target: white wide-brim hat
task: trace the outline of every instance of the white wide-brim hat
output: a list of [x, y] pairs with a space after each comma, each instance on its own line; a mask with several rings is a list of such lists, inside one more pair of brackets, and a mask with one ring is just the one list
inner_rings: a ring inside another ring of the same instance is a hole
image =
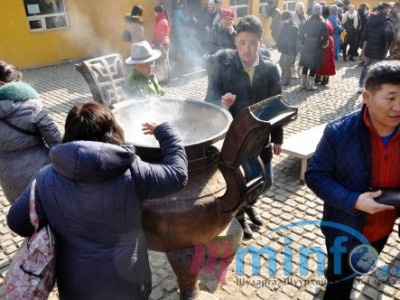
[[127, 58], [125, 61], [126, 64], [142, 64], [147, 63], [153, 61], [157, 59], [161, 56], [161, 51], [156, 49], [152, 49], [150, 45], [147, 41], [140, 41], [142, 42], [133, 43], [131, 46], [131, 57]]

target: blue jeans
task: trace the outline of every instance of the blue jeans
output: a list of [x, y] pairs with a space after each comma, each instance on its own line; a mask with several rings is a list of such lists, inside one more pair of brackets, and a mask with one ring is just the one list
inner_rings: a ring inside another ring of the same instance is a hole
[[340, 34], [334, 34], [334, 59], [337, 60], [339, 59], [340, 49], [341, 43], [340, 38]]
[[[251, 158], [242, 165], [243, 169], [244, 169], [246, 181], [248, 182], [252, 180], [261, 175], [261, 168], [259, 163], [257, 157], [252, 157], [254, 158]], [[265, 182], [265, 186], [264, 190], [266, 190], [270, 188], [272, 184], [273, 180], [273, 177], [272, 162], [270, 159], [268, 162], [264, 162], [264, 166], [266, 174]]]

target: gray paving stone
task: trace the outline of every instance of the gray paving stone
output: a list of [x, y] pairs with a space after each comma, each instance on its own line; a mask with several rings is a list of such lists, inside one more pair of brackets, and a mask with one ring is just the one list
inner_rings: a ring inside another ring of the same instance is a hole
[[[255, 238], [244, 242], [243, 245], [271, 246], [276, 252], [277, 256], [282, 256], [284, 235], [293, 238], [292, 248], [297, 251], [300, 247], [320, 246], [324, 248], [325, 240], [318, 227], [293, 227], [273, 236], [265, 235], [271, 230], [294, 221], [321, 219], [322, 201], [304, 185], [299, 184], [300, 160], [287, 155], [273, 157], [275, 184], [271, 189], [265, 192], [258, 204], [266, 225], [255, 230]], [[300, 90], [294, 80], [283, 93], [284, 100], [293, 105], [299, 105], [299, 117], [283, 129], [286, 137], [336, 118], [361, 106], [360, 96], [355, 93], [361, 68], [355, 63], [344, 63], [340, 61], [337, 65], [337, 75], [331, 78], [328, 87], [318, 87], [317, 91], [312, 92]], [[221, 299], [227, 300], [252, 299], [321, 299], [323, 295], [323, 287], [310, 285], [302, 286], [299, 282], [290, 285], [284, 283], [288, 276], [283, 275], [282, 257], [277, 260], [278, 275], [274, 277], [268, 273], [268, 260], [261, 258], [261, 277], [264, 281], [264, 286], [247, 286], [243, 292], [244, 287], [237, 283], [238, 276], [235, 271], [235, 259], [229, 267], [227, 273], [227, 285], [216, 285], [215, 274], [201, 276], [201, 287], [211, 291]], [[74, 104], [92, 100], [88, 86], [72, 64], [64, 64], [55, 66], [24, 71], [24, 80], [34, 86], [40, 94], [44, 104], [61, 131], [68, 111]], [[178, 299], [176, 279], [164, 254], [149, 251], [150, 262], [153, 275], [153, 289], [150, 299]], [[207, 83], [206, 71], [196, 67], [190, 74], [180, 74], [179, 80], [173, 80], [165, 89], [168, 97], [186, 97], [201, 100], [205, 98]], [[11, 233], [7, 226], [5, 218], [10, 206], [0, 189], [0, 289], [11, 258], [23, 239]], [[353, 293], [359, 299], [372, 299], [379, 289], [383, 297], [400, 299], [400, 283], [397, 276], [377, 277], [379, 284], [356, 284]], [[397, 225], [383, 252], [385, 256], [384, 262], [389, 264], [400, 263], [397, 258], [400, 250], [397, 235]], [[305, 277], [292, 275], [299, 279], [316, 278], [316, 264], [314, 259], [310, 259], [308, 270], [310, 274]], [[244, 278], [251, 280], [254, 276], [246, 265]], [[279, 57], [274, 49], [272, 59], [277, 62]], [[280, 283], [270, 283], [278, 277]], [[58, 299], [56, 291], [51, 297]], [[298, 273], [298, 268], [295, 264], [293, 270]]]

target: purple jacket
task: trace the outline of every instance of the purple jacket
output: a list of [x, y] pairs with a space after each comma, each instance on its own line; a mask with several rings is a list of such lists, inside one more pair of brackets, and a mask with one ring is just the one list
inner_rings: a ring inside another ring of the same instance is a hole
[[[184, 187], [187, 181], [187, 160], [182, 141], [167, 124], [162, 124], [156, 128], [155, 135], [160, 144], [163, 157], [162, 164], [156, 165], [143, 162], [136, 154], [132, 146], [119, 146], [105, 143], [86, 141], [78, 141], [58, 145], [51, 150], [50, 155], [52, 163], [41, 170], [37, 176], [36, 203], [41, 226], [49, 223], [56, 236], [57, 264], [57, 283], [61, 299], [147, 299], [151, 291], [151, 276], [148, 258], [146, 241], [142, 228], [142, 206], [145, 199], [162, 196], [175, 192]], [[13, 231], [23, 236], [29, 236], [34, 231], [29, 221], [28, 207], [29, 203], [29, 188], [11, 208], [7, 218], [8, 224]]]

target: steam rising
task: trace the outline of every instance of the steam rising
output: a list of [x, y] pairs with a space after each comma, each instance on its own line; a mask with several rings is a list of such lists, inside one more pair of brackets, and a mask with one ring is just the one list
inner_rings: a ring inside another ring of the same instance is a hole
[[165, 99], [153, 99], [149, 100], [137, 100], [127, 101], [115, 109], [114, 114], [118, 122], [124, 130], [126, 141], [138, 146], [149, 147], [159, 147], [158, 143], [154, 136], [144, 135], [141, 129], [144, 122], [155, 122], [159, 124], [163, 122], [167, 122], [175, 128], [186, 146], [203, 142], [211, 139], [218, 135], [225, 133], [231, 120], [230, 115], [224, 113], [216, 107], [204, 103], [200, 101], [192, 101]]

